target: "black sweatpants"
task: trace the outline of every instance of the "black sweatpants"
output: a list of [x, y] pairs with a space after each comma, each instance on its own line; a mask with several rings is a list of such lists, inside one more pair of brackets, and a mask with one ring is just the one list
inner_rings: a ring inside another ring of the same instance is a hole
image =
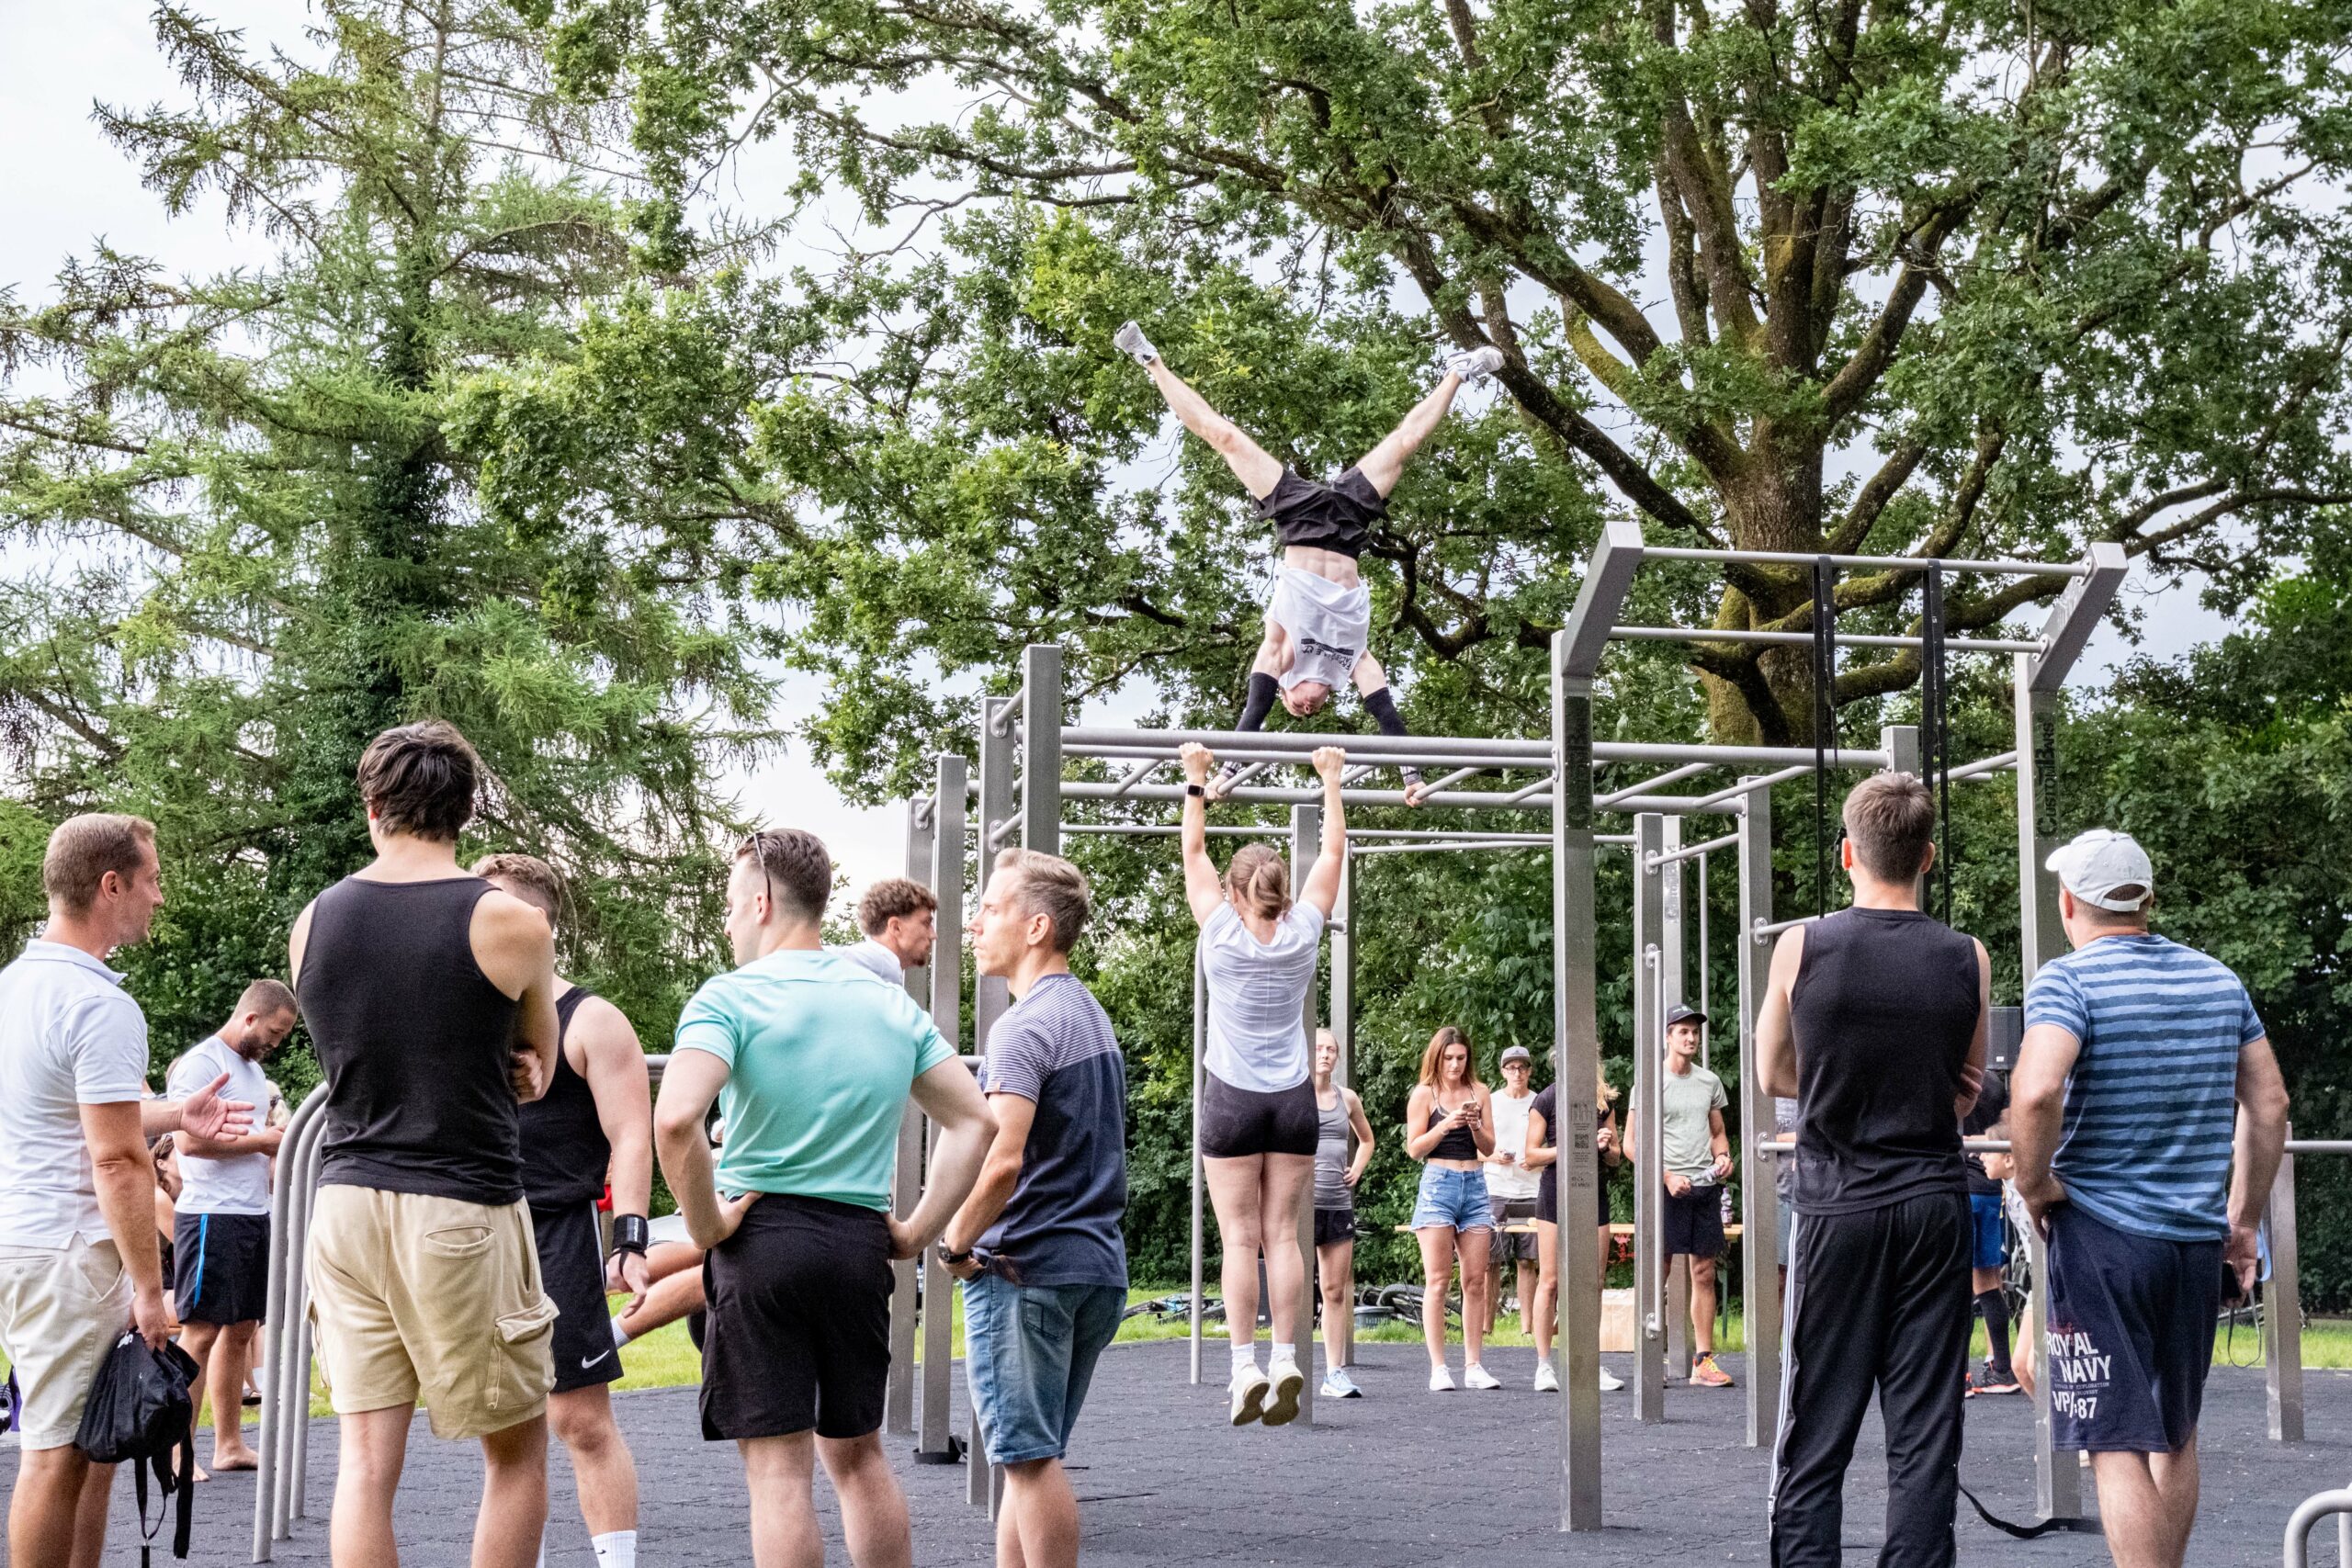
[[1964, 1193], [1928, 1194], [1859, 1213], [1797, 1216], [1788, 1285], [1785, 1379], [1770, 1508], [1771, 1559], [1777, 1568], [1840, 1568], [1844, 1478], [1872, 1391], [1877, 1390], [1886, 1434], [1888, 1495], [1881, 1568], [1949, 1568], [1955, 1557], [1954, 1515], [1962, 1431], [1965, 1365], [1971, 1316], [1970, 1211]]

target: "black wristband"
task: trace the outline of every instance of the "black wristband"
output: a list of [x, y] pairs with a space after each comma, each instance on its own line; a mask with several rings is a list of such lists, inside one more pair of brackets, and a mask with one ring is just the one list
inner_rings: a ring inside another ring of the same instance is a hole
[[629, 1252], [643, 1257], [650, 1245], [650, 1224], [646, 1217], [635, 1214], [616, 1214], [613, 1224], [613, 1247], [616, 1251]]
[[1204, 798], [1206, 791], [1204, 784], [1194, 783], [1187, 783], [1185, 790], [1188, 796], [1201, 797]]
[[973, 1251], [968, 1249], [961, 1252], [949, 1252], [943, 1242], [939, 1249], [940, 1259], [945, 1267], [959, 1267], [972, 1258]]

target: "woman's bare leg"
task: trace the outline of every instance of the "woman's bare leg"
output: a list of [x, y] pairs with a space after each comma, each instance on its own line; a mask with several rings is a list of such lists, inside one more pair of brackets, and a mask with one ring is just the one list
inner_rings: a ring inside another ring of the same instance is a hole
[[1488, 1267], [1493, 1232], [1482, 1227], [1458, 1233], [1456, 1244], [1460, 1258], [1464, 1296], [1464, 1311], [1466, 1366], [1481, 1366], [1490, 1309], [1487, 1294], [1491, 1282]]
[[1264, 1236], [1259, 1195], [1265, 1156], [1233, 1158], [1205, 1158], [1203, 1164], [1220, 1240], [1220, 1273], [1228, 1335], [1234, 1347], [1247, 1349], [1252, 1346], [1258, 1305], [1257, 1257]]
[[1432, 1369], [1445, 1366], [1446, 1348], [1445, 1309], [1453, 1270], [1455, 1233], [1451, 1226], [1426, 1226], [1415, 1232], [1424, 1263], [1425, 1290], [1421, 1310], [1426, 1340]]

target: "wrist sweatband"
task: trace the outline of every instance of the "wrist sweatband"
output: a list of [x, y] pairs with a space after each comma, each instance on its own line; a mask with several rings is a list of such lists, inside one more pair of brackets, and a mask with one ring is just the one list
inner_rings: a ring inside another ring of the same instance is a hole
[[615, 1250], [644, 1255], [650, 1245], [650, 1224], [646, 1217], [634, 1214], [619, 1214], [615, 1217], [613, 1227], [613, 1246]]

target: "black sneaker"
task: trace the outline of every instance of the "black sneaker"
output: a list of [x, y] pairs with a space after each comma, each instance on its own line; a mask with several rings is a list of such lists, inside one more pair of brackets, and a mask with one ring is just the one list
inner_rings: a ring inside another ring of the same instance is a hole
[[2021, 1394], [2022, 1389], [2013, 1375], [1988, 1369], [1983, 1372], [1971, 1375], [1968, 1380], [1965, 1397], [1971, 1398], [1984, 1396]]

